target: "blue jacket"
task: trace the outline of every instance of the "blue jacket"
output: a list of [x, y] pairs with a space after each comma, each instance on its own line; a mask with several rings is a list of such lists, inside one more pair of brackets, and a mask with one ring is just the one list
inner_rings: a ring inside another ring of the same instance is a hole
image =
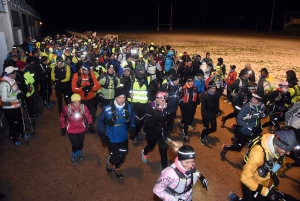
[[166, 73], [167, 71], [168, 73], [171, 68], [172, 68], [173, 64], [172, 55], [167, 55], [166, 59], [165, 60], [165, 64], [164, 65]]
[[205, 91], [205, 83], [204, 79], [200, 80], [199, 81], [195, 75], [194, 84], [197, 88], [199, 94], [200, 94]]
[[105, 120], [110, 120], [112, 116], [111, 106], [109, 105], [105, 105], [107, 106], [103, 107], [100, 115], [98, 119], [98, 133], [105, 132], [108, 137], [110, 138], [110, 142], [115, 143], [119, 143], [124, 141], [128, 139], [128, 127], [132, 126], [133, 127], [135, 127], [135, 115], [130, 104], [126, 103], [128, 106], [128, 111], [130, 120], [129, 125], [129, 126], [126, 124], [125, 113], [124, 107], [120, 109], [116, 108], [116, 116], [119, 118], [116, 118], [116, 125], [112, 126], [105, 125]]
[[255, 106], [249, 103], [245, 103], [242, 107], [240, 111], [237, 116], [237, 123], [239, 126], [239, 127], [238, 131], [243, 134], [248, 135], [250, 136], [252, 133], [252, 129], [253, 127], [257, 127], [261, 125], [261, 119], [263, 115], [264, 111], [264, 105], [263, 103], [258, 106]]

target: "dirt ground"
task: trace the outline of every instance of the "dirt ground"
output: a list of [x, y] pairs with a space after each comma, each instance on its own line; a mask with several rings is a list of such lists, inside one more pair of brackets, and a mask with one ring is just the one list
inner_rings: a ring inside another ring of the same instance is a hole
[[[20, 147], [14, 146], [8, 138], [5, 129], [1, 128], [0, 155], [0, 192], [6, 195], [5, 201], [35, 201], [44, 200], [51, 201], [55, 200], [60, 201], [64, 200], [73, 201], [81, 200], [86, 201], [92, 201], [101, 200], [106, 201], [131, 200], [142, 201], [159, 200], [152, 192], [153, 187], [161, 172], [160, 158], [157, 147], [148, 156], [150, 161], [145, 165], [141, 160], [141, 151], [146, 144], [144, 135], [138, 146], [134, 147], [129, 139], [129, 152], [122, 168], [124, 179], [116, 179], [114, 174], [108, 175], [105, 170], [106, 161], [108, 154], [108, 150], [101, 142], [98, 135], [88, 134], [85, 139], [85, 146], [83, 150], [85, 158], [76, 165], [71, 164], [71, 146], [67, 136], [60, 136], [59, 117], [56, 104], [51, 110], [40, 106], [42, 113], [38, 118], [35, 130], [36, 134], [29, 139], [29, 143], [25, 143]], [[250, 63], [257, 73], [262, 67], [267, 67], [271, 74], [280, 81], [285, 79], [285, 70], [292, 69], [299, 73], [300, 57], [300, 43], [298, 37], [284, 37], [261, 35], [206, 33], [171, 33], [110, 33], [117, 34], [122, 38], [130, 38], [135, 40], [164, 45], [170, 44], [180, 52], [186, 51], [190, 54], [200, 54], [203, 58], [206, 51], [210, 51], [214, 63], [219, 56], [223, 58], [226, 65], [235, 64], [239, 72], [245, 63]], [[190, 145], [196, 149], [196, 167], [209, 181], [208, 192], [198, 182], [193, 189], [193, 200], [225, 201], [229, 192], [233, 191], [242, 196], [239, 178], [242, 166], [242, 158], [246, 148], [239, 152], [227, 152], [227, 161], [221, 161], [219, 155], [222, 144], [228, 143], [232, 135], [229, 128], [234, 119], [229, 119], [226, 123], [226, 128], [221, 128], [219, 117], [217, 131], [211, 134], [210, 145], [202, 146], [199, 141], [200, 134], [203, 128], [201, 120], [200, 108], [198, 107], [195, 117], [196, 129], [187, 133], [191, 136]], [[286, 177], [280, 179], [279, 189], [300, 199], [300, 179], [299, 168], [293, 168], [286, 173]], [[232, 106], [223, 102], [223, 96], [220, 100], [222, 112], [226, 115], [232, 111]], [[172, 135], [172, 139], [182, 139], [182, 135], [176, 124], [176, 134]], [[169, 154], [169, 158], [172, 162], [175, 155]], [[55, 101], [54, 94], [51, 99]], [[96, 115], [100, 113], [99, 107]], [[180, 114], [178, 109], [177, 118]]]

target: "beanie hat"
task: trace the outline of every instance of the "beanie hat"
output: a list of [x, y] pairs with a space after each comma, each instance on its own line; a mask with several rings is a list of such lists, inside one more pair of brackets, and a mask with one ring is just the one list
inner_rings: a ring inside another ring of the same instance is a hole
[[234, 71], [236, 68], [236, 66], [234, 65], [230, 65], [230, 66]]
[[219, 58], [217, 59], [219, 63], [223, 64], [223, 58]]
[[26, 62], [28, 63], [30, 63], [36, 60], [35, 59], [33, 56], [28, 56]]
[[41, 58], [41, 62], [44, 62], [48, 60], [48, 57], [46, 56], [42, 56]]
[[123, 87], [119, 87], [115, 89], [115, 93], [114, 96], [115, 98], [121, 96], [126, 96], [125, 93], [125, 91]]
[[260, 72], [264, 71], [266, 74], [269, 74], [267, 69], [266, 68], [262, 68]]
[[144, 70], [144, 72], [145, 72], [145, 68], [144, 65], [140, 64], [137, 64], [136, 68], [135, 69], [135, 74], [138, 79], [141, 79], [145, 77], [145, 73], [144, 73], [141, 73], [139, 72]]
[[16, 67], [17, 66], [19, 70], [21, 70], [25, 68], [25, 62], [21, 61], [17, 61], [16, 63]]
[[239, 76], [241, 76], [245, 74], [248, 74], [249, 70], [245, 68], [241, 70]]
[[256, 98], [259, 102], [262, 102], [263, 100], [264, 95], [262, 93], [258, 92], [256, 93], [252, 93], [252, 97]]
[[167, 97], [166, 93], [162, 91], [158, 91], [155, 96], [155, 99], [166, 99]]
[[74, 93], [71, 97], [71, 102], [78, 100], [80, 101], [81, 99], [80, 95], [76, 93]]
[[171, 73], [171, 81], [174, 81], [180, 79], [179, 75], [177, 73], [173, 73], [172, 75]]
[[204, 74], [203, 70], [199, 68], [199, 69], [196, 70], [196, 76], [204, 76]]
[[90, 63], [88, 62], [83, 62], [82, 69], [85, 70], [89, 70], [90, 66]]
[[194, 76], [191, 75], [187, 77], [187, 81], [191, 79], [194, 80]]
[[183, 145], [183, 146], [179, 148], [178, 153], [178, 160], [180, 161], [190, 159], [195, 159], [195, 152], [193, 148], [189, 145]]
[[295, 134], [293, 130], [280, 130], [275, 133], [274, 142], [275, 145], [281, 149], [285, 150], [286, 151], [292, 151], [297, 144], [297, 140], [295, 136]]
[[216, 83], [214, 81], [210, 81], [208, 84], [207, 88], [210, 89], [208, 88], [216, 87]]

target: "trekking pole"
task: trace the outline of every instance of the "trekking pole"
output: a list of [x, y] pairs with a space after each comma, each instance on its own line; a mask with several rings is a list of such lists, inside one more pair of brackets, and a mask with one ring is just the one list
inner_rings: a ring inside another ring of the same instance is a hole
[[35, 133], [33, 128], [31, 119], [29, 115], [28, 109], [26, 103], [25, 99], [24, 101], [25, 109], [26, 110], [27, 118], [29, 122], [30, 127], [32, 135], [36, 134]]
[[24, 122], [23, 111], [21, 107], [21, 113], [23, 125], [23, 130], [25, 137], [24, 135], [26, 143], [28, 143], [28, 140], [26, 131], [25, 120]]

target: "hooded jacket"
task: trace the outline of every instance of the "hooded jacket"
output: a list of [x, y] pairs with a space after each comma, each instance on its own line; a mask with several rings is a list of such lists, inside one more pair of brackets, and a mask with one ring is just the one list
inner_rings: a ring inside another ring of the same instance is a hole
[[274, 158], [279, 158], [279, 157], [275, 152], [274, 144], [273, 140], [274, 138], [274, 134], [264, 134], [261, 141], [261, 147], [260, 145], [256, 145], [251, 149], [250, 153], [249, 158], [244, 166], [241, 174], [240, 181], [252, 191], [256, 191], [260, 183], [263, 187], [260, 193], [261, 195], [266, 196], [266, 195], [268, 191], [268, 186], [271, 178], [270, 173], [269, 171], [266, 177], [260, 177], [258, 174], [258, 168], [262, 166], [263, 165], [265, 161], [265, 156], [268, 161], [269, 161]]

